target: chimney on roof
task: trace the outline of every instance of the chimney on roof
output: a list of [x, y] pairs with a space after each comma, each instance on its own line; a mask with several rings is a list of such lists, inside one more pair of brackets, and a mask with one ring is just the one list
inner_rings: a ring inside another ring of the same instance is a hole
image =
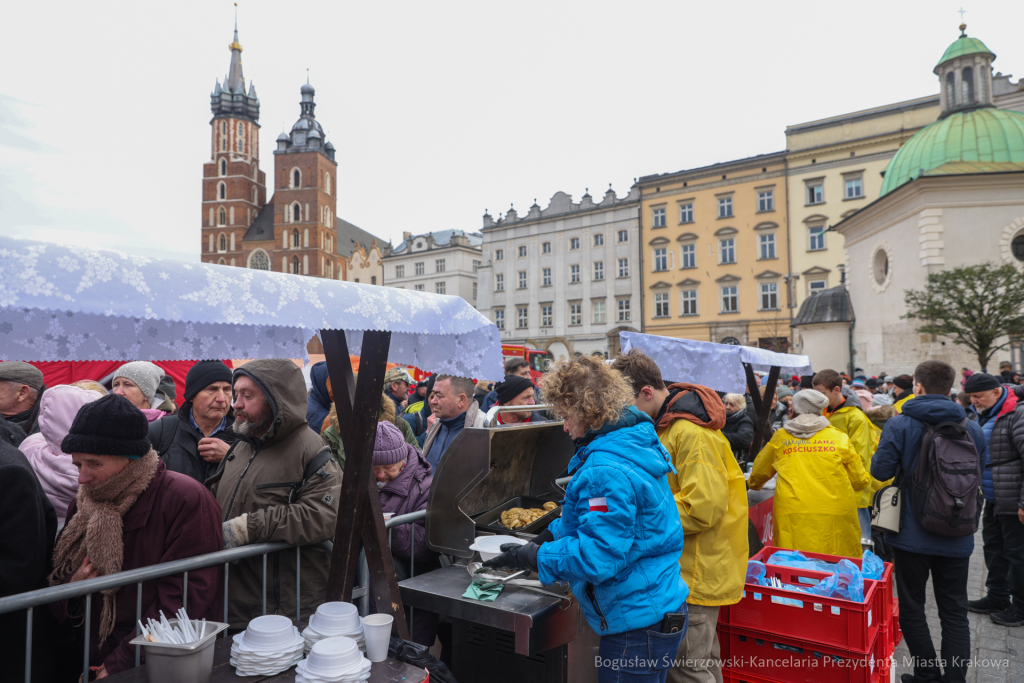
[[412, 232], [403, 232], [403, 241], [407, 241], [411, 240], [412, 236]]

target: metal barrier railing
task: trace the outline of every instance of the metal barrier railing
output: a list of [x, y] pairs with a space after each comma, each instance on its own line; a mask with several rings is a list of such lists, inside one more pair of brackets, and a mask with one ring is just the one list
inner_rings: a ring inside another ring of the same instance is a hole
[[[83, 681], [89, 680], [92, 595], [103, 590], [136, 584], [136, 637], [141, 616], [142, 586], [144, 582], [178, 574], [183, 574], [182, 598], [183, 606], [187, 611], [189, 571], [224, 564], [224, 622], [228, 620], [229, 565], [233, 562], [262, 555], [262, 570], [263, 592], [262, 613], [266, 615], [267, 554], [293, 549], [296, 553], [296, 620], [301, 621], [301, 546], [291, 546], [283, 542], [255, 544], [135, 569], [67, 584], [45, 588], [0, 598], [0, 614], [26, 610], [25, 683], [31, 683], [33, 611], [36, 607], [68, 599], [85, 598]], [[360, 599], [362, 615], [367, 613], [369, 593], [366, 583], [368, 572], [364, 553], [361, 551], [356, 580], [358, 584], [353, 590], [352, 600]], [[391, 528], [425, 519], [426, 510], [386, 519], [385, 525], [389, 530], [389, 545]], [[411, 535], [410, 575], [415, 575], [415, 529]], [[333, 545], [329, 540], [318, 544], [330, 557]], [[137, 644], [135, 651], [135, 666], [140, 665], [141, 649]], [[412, 624], [412, 616], [410, 608], [410, 629]]]

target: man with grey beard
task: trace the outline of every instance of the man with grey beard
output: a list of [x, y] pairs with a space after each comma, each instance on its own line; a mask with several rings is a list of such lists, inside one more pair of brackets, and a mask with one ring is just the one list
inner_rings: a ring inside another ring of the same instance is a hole
[[[239, 438], [222, 462], [219, 471], [207, 482], [221, 506], [225, 549], [247, 544], [281, 541], [301, 547], [302, 614], [311, 614], [324, 599], [330, 558], [317, 544], [334, 537], [341, 485], [341, 471], [320, 436], [306, 425], [307, 396], [301, 370], [289, 360], [254, 360], [233, 371], [234, 431]], [[270, 556], [264, 585], [262, 557], [241, 560], [229, 573], [229, 621], [233, 628], [242, 628], [262, 611], [265, 584], [267, 614], [296, 615], [295, 573], [296, 553], [290, 549]]]

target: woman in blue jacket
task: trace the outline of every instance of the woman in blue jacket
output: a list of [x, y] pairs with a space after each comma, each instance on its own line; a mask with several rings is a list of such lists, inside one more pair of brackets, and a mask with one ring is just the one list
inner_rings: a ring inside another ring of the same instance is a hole
[[664, 683], [686, 629], [687, 586], [680, 577], [678, 565], [685, 536], [666, 476], [673, 469], [669, 455], [660, 443], [651, 418], [631, 405], [634, 394], [627, 380], [599, 359], [585, 357], [559, 365], [543, 379], [544, 402], [555, 406], [578, 449], [568, 469], [574, 475], [567, 488], [561, 517], [526, 546], [502, 546], [503, 553], [485, 565], [534, 570], [545, 585], [568, 580], [591, 627], [601, 635], [599, 682]]

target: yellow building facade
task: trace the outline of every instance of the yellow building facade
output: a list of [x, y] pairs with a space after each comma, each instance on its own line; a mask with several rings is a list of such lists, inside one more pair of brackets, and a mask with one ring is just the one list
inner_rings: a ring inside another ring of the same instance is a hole
[[[940, 111], [938, 96], [931, 96], [790, 126], [786, 128], [789, 225], [792, 265], [790, 281], [792, 302], [796, 310], [809, 295], [840, 285], [845, 262], [843, 237], [828, 228], [878, 198], [887, 164], [900, 147], [916, 132], [937, 119]], [[792, 351], [800, 353], [799, 339]]]
[[713, 342], [760, 346], [782, 351], [788, 349], [791, 307], [786, 284], [790, 273], [785, 152], [778, 152], [680, 172], [642, 177], [639, 182], [641, 197], [640, 215], [643, 331], [653, 334]]

